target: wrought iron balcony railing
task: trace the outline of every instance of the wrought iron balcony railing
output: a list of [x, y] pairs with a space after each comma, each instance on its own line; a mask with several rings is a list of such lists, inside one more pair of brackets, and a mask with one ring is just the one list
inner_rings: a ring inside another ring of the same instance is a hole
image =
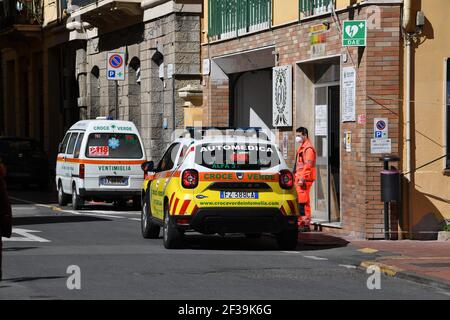
[[299, 0], [299, 5], [300, 11], [303, 17], [311, 16], [321, 14], [328, 13], [332, 11], [332, 7], [334, 3], [334, 0]]
[[208, 36], [213, 40], [226, 39], [239, 36], [249, 32], [257, 31], [266, 29], [270, 27], [272, 18], [272, 0], [209, 0], [208, 5]]
[[43, 0], [3, 0], [0, 4], [0, 30], [2, 30], [13, 26], [14, 25], [41, 25], [43, 22]]

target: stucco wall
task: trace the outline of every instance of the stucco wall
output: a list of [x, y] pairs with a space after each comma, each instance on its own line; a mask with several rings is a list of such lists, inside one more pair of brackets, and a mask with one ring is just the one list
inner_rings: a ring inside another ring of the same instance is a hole
[[[420, 37], [420, 44], [415, 43], [413, 53], [413, 77], [411, 98], [413, 111], [412, 125], [413, 129], [412, 155], [414, 164], [416, 168], [428, 163], [446, 154], [445, 146], [447, 142], [445, 136], [446, 129], [445, 118], [445, 84], [444, 64], [445, 58], [450, 58], [450, 42], [448, 38], [450, 27], [448, 23], [448, 13], [450, 9], [450, 1], [444, 0], [422, 1], [414, 2], [416, 9], [424, 11], [426, 18], [426, 23], [423, 33]], [[446, 160], [442, 159], [417, 170], [413, 176], [414, 192], [412, 196], [413, 209], [410, 219], [413, 236], [417, 238], [435, 237], [435, 234], [428, 234], [423, 232], [437, 231], [441, 228], [443, 219], [450, 219], [450, 177], [443, 174]]]

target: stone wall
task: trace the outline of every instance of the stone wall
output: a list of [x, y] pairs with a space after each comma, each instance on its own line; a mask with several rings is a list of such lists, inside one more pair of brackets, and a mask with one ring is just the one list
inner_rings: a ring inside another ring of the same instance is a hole
[[[174, 126], [181, 129], [184, 125], [184, 112], [182, 106], [183, 102], [178, 96], [177, 90], [189, 84], [200, 84], [200, 15], [174, 13], [154, 20], [141, 23], [122, 29], [111, 34], [101, 34], [96, 38], [86, 41], [87, 79], [86, 89], [87, 95], [87, 118], [110, 115], [115, 116], [116, 90], [118, 90], [119, 104], [119, 119], [130, 120], [136, 124], [144, 141], [148, 159], [155, 160], [160, 159], [168, 143], [172, 141], [172, 133]], [[114, 82], [106, 80], [106, 61], [108, 52], [120, 52], [127, 53], [126, 80], [120, 81], [117, 89]], [[160, 61], [156, 60], [157, 50], [163, 55], [164, 71], [164, 80], [159, 77]], [[167, 75], [167, 65], [173, 65], [174, 76], [169, 79]], [[91, 71], [98, 70], [98, 76]], [[137, 82], [139, 69], [140, 82]], [[139, 61], [139, 68], [134, 64]], [[162, 125], [167, 123], [167, 128]]]

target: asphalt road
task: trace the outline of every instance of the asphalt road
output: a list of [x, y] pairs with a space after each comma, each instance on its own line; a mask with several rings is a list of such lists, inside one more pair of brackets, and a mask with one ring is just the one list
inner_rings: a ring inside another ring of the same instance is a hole
[[[269, 236], [254, 240], [248, 240], [238, 235], [223, 238], [218, 236], [187, 235], [186, 248], [179, 250], [165, 250], [161, 240], [145, 240], [140, 233], [140, 213], [126, 208], [117, 209], [108, 205], [88, 205], [83, 211], [72, 211], [70, 207], [59, 209], [49, 201], [38, 201], [49, 198], [44, 194], [13, 192], [14, 234], [12, 240], [4, 242], [4, 281], [0, 283], [0, 299], [192, 299], [196, 300], [215, 299], [227, 300], [248, 299], [450, 299], [449, 292], [396, 278], [381, 276], [381, 289], [369, 290], [366, 282], [370, 275], [356, 267], [360, 261], [371, 257], [342, 241], [330, 242], [324, 244], [308, 242], [301, 237], [296, 251], [286, 252], [278, 250], [274, 239]], [[68, 279], [72, 274], [67, 274], [68, 266], [79, 266], [81, 290], [67, 288]]]

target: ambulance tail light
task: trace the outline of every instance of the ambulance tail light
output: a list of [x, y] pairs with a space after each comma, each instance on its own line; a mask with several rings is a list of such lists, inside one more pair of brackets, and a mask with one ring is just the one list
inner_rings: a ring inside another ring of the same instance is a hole
[[294, 178], [292, 172], [288, 170], [281, 170], [280, 173], [280, 178], [279, 183], [281, 188], [284, 189], [290, 189], [293, 187], [294, 183]]
[[197, 187], [199, 182], [199, 175], [197, 170], [192, 169], [188, 169], [182, 172], [182, 186], [187, 189], [193, 189]]
[[79, 177], [80, 179], [84, 179], [85, 177], [85, 166], [84, 164], [80, 164], [79, 167]]

